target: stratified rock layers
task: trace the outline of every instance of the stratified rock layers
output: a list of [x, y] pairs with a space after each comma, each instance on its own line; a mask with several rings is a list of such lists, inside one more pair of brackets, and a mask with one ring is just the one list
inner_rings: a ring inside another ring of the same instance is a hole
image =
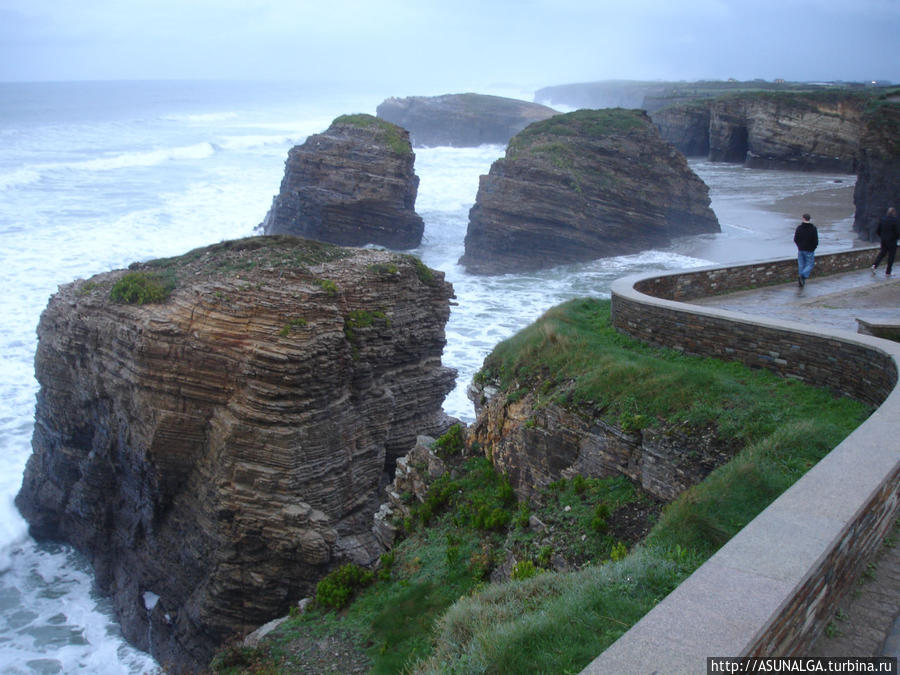
[[861, 131], [861, 117], [867, 100], [864, 95], [843, 91], [831, 92], [762, 92], [735, 94], [711, 100], [689, 102], [655, 111], [652, 116], [663, 137], [688, 156], [706, 156], [712, 161], [740, 163], [751, 168], [815, 171], [854, 172]]
[[631, 253], [671, 244], [671, 237], [721, 231], [710, 205], [707, 186], [691, 171], [684, 156], [661, 138], [644, 111], [613, 109], [578, 111], [535, 123], [513, 138], [504, 157], [493, 164], [488, 175], [481, 178], [475, 205], [471, 208], [462, 264], [473, 274], [491, 274], [527, 271]]
[[345, 246], [379, 245], [400, 250], [415, 248], [420, 244], [425, 225], [414, 209], [419, 181], [414, 172], [415, 156], [411, 148], [408, 131], [370, 115], [346, 115], [337, 118], [324, 133], [312, 135], [301, 145], [293, 147], [289, 152], [280, 189], [262, 225], [264, 234], [290, 234]]
[[427, 97], [423, 96], [385, 99], [377, 108], [377, 116], [407, 129], [414, 146], [444, 146], [467, 147], [489, 144], [505, 144], [517, 133], [533, 122], [542, 120], [557, 114], [552, 108], [538, 104], [504, 97], [467, 93]]
[[864, 129], [860, 143], [858, 174], [854, 194], [856, 210], [854, 228], [864, 240], [878, 240], [876, 230], [879, 219], [885, 215], [888, 207], [900, 208], [900, 96], [894, 96], [880, 101], [874, 105], [864, 118]]
[[[440, 407], [456, 376], [440, 364], [452, 287], [414, 257], [379, 251], [354, 251], [280, 235], [227, 242], [175, 258], [137, 265], [59, 287], [40, 319], [36, 369], [39, 387], [32, 455], [16, 502], [37, 537], [66, 540], [91, 558], [100, 588], [112, 597], [126, 637], [165, 664], [192, 671], [205, 666], [214, 649], [226, 639], [284, 613], [290, 603], [310, 593], [321, 576], [342, 561], [370, 562], [380, 551], [371, 529], [387, 470], [414, 445], [417, 433], [440, 435], [450, 424]], [[139, 279], [176, 286], [168, 300], [141, 306], [110, 301], [110, 288]]]

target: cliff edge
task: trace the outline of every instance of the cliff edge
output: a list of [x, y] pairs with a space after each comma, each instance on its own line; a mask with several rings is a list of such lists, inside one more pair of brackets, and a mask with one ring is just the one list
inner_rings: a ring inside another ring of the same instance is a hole
[[854, 193], [855, 213], [854, 228], [862, 239], [873, 241], [877, 240], [876, 230], [879, 219], [885, 215], [888, 207], [900, 208], [900, 94], [896, 93], [874, 102], [867, 110], [863, 118], [864, 126], [860, 143], [857, 179]]
[[440, 408], [456, 373], [440, 364], [452, 287], [414, 257], [379, 251], [350, 250], [292, 237], [272, 236], [225, 242], [174, 258], [144, 263], [61, 286], [41, 316], [35, 365], [39, 383], [33, 449], [16, 502], [36, 537], [66, 540], [92, 560], [100, 590], [110, 595], [127, 639], [177, 670], [202, 669], [221, 642], [286, 612], [290, 603], [310, 594], [319, 578], [341, 562], [370, 563], [382, 550], [372, 532], [373, 515], [394, 462], [414, 445], [417, 433], [439, 434], [451, 424]]

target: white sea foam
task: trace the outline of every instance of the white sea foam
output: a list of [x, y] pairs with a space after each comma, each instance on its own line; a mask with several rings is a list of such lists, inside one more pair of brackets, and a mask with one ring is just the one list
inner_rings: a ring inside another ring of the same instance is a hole
[[121, 153], [89, 160], [68, 167], [76, 170], [81, 169], [97, 171], [107, 171], [135, 167], [149, 167], [156, 166], [168, 161], [191, 160], [202, 160], [211, 156], [216, 152], [214, 147], [211, 143], [205, 142], [187, 146], [163, 148], [147, 151]]
[[194, 125], [209, 125], [221, 123], [237, 119], [239, 118], [239, 113], [232, 111], [223, 111], [225, 112], [206, 113], [188, 114], [178, 115], [180, 114], [165, 115], [162, 119]]
[[34, 168], [29, 167], [17, 169], [6, 173], [0, 173], [0, 189], [7, 189], [24, 185], [37, 181], [40, 177], [40, 172]]

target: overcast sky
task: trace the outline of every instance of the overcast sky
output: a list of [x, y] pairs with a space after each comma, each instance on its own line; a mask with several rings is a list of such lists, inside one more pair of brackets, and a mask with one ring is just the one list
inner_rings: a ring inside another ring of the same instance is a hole
[[693, 79], [888, 80], [900, 83], [900, 0], [366, 0], [0, 0], [0, 81], [107, 79], [280, 79], [383, 84], [438, 92], [508, 85], [535, 88], [544, 85], [610, 79]]

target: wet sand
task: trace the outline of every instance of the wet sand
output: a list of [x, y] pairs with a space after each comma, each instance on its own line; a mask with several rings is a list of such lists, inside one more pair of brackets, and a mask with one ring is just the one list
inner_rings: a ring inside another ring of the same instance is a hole
[[809, 213], [813, 222], [819, 227], [827, 228], [840, 224], [844, 224], [849, 218], [851, 227], [855, 212], [853, 198], [854, 184], [837, 186], [830, 189], [813, 191], [802, 195], [788, 197], [775, 200], [767, 209], [791, 218], [799, 222], [803, 213]]
[[809, 213], [819, 232], [820, 245], [817, 250], [823, 253], [871, 246], [871, 243], [858, 240], [852, 228], [855, 211], [853, 196], [855, 177], [849, 175], [845, 181], [836, 182], [835, 186], [777, 199], [766, 193], [749, 189], [747, 194], [737, 199], [732, 195], [723, 197], [710, 190], [711, 206], [719, 220], [722, 232], [718, 234], [700, 235], [676, 240], [673, 245], [674, 252], [716, 263], [729, 264], [795, 256], [797, 251], [792, 237], [803, 213]]

